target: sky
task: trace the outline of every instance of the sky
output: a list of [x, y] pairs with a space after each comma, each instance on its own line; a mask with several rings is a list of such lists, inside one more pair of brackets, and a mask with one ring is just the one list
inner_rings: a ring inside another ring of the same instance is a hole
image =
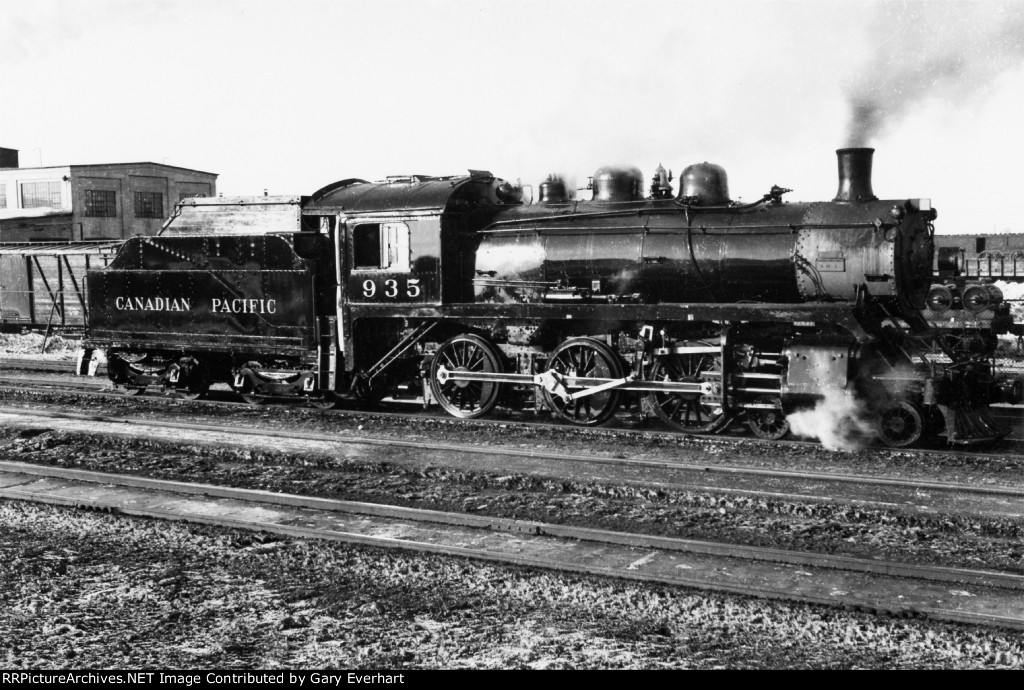
[[710, 161], [726, 168], [732, 198], [751, 202], [777, 184], [791, 189], [790, 201], [831, 200], [838, 187], [835, 150], [852, 144], [875, 147], [873, 190], [882, 199], [930, 198], [938, 211], [938, 233], [1024, 232], [1024, 2], [1017, 0], [632, 0], [17, 0], [0, 0], [0, 147], [20, 149], [21, 166], [149, 161], [218, 173], [217, 190], [225, 195], [308, 194], [336, 180], [408, 174], [451, 175], [478, 168], [535, 187], [550, 173], [563, 175], [580, 188], [600, 165], [637, 165], [648, 179], [659, 163], [679, 174], [688, 164]]

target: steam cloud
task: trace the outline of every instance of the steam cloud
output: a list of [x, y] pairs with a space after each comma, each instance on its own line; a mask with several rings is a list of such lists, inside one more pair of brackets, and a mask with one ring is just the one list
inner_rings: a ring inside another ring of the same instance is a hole
[[945, 2], [940, 4], [943, 12], [934, 12], [934, 3], [918, 2], [887, 2], [879, 6], [871, 34], [881, 40], [846, 92], [851, 112], [846, 145], [853, 147], [865, 146], [927, 98], [936, 97], [953, 107], [962, 106], [977, 97], [983, 97], [1000, 74], [1024, 63], [1024, 4], [1017, 2], [982, 3], [987, 12], [978, 12], [979, 2]]
[[[851, 451], [865, 446], [873, 436], [874, 429], [862, 404], [851, 391], [834, 387], [827, 384], [821, 387], [825, 397], [812, 409], [797, 411], [786, 416], [792, 434], [797, 436], [818, 439], [824, 447], [830, 450]], [[812, 378], [820, 382], [827, 382], [833, 379], [833, 372], [821, 362], [816, 362], [812, 368]]]
[[851, 392], [843, 390], [826, 389], [825, 398], [813, 409], [794, 412], [787, 416], [791, 431], [796, 436], [818, 439], [824, 447], [830, 450], [851, 451], [866, 446], [873, 432], [872, 425], [866, 420], [860, 403]]

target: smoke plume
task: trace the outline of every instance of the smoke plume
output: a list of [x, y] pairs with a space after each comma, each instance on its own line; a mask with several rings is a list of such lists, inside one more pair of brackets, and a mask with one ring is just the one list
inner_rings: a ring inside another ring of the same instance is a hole
[[850, 391], [826, 389], [826, 394], [823, 400], [813, 409], [794, 412], [787, 416], [791, 431], [796, 436], [818, 439], [824, 447], [830, 450], [851, 451], [864, 447], [870, 441], [873, 429], [869, 421], [865, 419], [861, 405]]
[[834, 379], [834, 373], [822, 362], [815, 362], [811, 371], [811, 378], [822, 384], [820, 388], [825, 397], [812, 409], [800, 410], [787, 415], [791, 433], [806, 438], [818, 439], [824, 447], [830, 450], [851, 451], [867, 445], [873, 437], [874, 430], [864, 406], [852, 391], [827, 384]]
[[[876, 38], [872, 52], [846, 91], [851, 112], [846, 145], [853, 147], [867, 146], [926, 99], [935, 98], [951, 107], [960, 107], [985, 96], [999, 75], [1024, 63], [1024, 2], [935, 2], [882, 2], [872, 23], [871, 36]], [[978, 12], [981, 5], [987, 11]]]

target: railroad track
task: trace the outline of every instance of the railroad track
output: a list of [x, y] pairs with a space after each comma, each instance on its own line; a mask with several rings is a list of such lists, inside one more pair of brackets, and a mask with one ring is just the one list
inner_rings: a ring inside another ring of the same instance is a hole
[[[74, 373], [76, 364], [74, 360], [62, 359], [57, 359], [9, 358], [0, 358], [0, 371], [6, 370], [52, 372], [70, 374]], [[96, 373], [106, 374], [106, 365], [102, 363]]]
[[600, 530], [527, 521], [314, 498], [268, 492], [0, 462], [0, 498], [95, 509], [151, 518], [181, 520], [233, 528], [271, 532], [292, 537], [323, 539], [655, 583], [967, 623], [1024, 629], [1024, 576], [1010, 573], [917, 565]]
[[[523, 414], [494, 414], [490, 417], [471, 420], [457, 420], [439, 410], [422, 410], [416, 401], [409, 400], [394, 404], [418, 408], [399, 412], [357, 410], [323, 411], [324, 414], [336, 413], [341, 414], [356, 412], [379, 418], [405, 419], [409, 417], [457, 421], [482, 427], [514, 423], [526, 429], [556, 429], [562, 433], [579, 431], [578, 427], [558, 421], [542, 421]], [[739, 442], [759, 445], [820, 448], [819, 442], [793, 438], [771, 441], [759, 439], [746, 433], [744, 428], [732, 433], [718, 435], [696, 436], [661, 428], [657, 429], [639, 428], [625, 418], [620, 418], [599, 429], [585, 428], [588, 435], [602, 432], [617, 433], [629, 432], [651, 437], [678, 438], [683, 437], [717, 443]], [[111, 388], [111, 384], [104, 379], [72, 376], [67, 381], [0, 373], [0, 386], [54, 390], [121, 399], [124, 394]], [[966, 457], [988, 458], [995, 453], [1003, 457], [1024, 457], [1024, 415], [1019, 407], [993, 408], [997, 420], [1011, 426], [1013, 430], [1000, 446], [990, 450], [973, 451], [956, 448], [943, 448], [940, 452]], [[224, 390], [211, 389], [211, 397], [194, 403], [215, 406], [250, 407], [224, 386]], [[907, 448], [898, 452], [922, 455], [934, 453], [937, 449], [921, 448]], [[0, 372], [4, 372], [3, 365], [13, 369], [12, 360], [0, 360]], [[145, 400], [166, 397], [144, 394]], [[68, 373], [56, 367], [47, 371]], [[63, 367], [72, 366], [64, 362], [59, 364]]]
[[0, 407], [0, 420], [7, 426], [37, 429], [41, 426], [69, 431], [121, 435], [178, 443], [186, 437], [191, 443], [254, 446], [290, 452], [313, 452], [372, 462], [424, 467], [445, 466], [467, 471], [479, 471], [483, 465], [480, 455], [487, 455], [486, 467], [501, 467], [503, 471], [562, 480], [609, 483], [665, 490], [727, 494], [767, 500], [830, 503], [922, 514], [961, 514], [1007, 518], [1024, 518], [1024, 487], [996, 486], [820, 472], [806, 472], [713, 464], [701, 464], [630, 457], [546, 452], [494, 446], [388, 439], [288, 430], [270, 430], [241, 426], [158, 420]]

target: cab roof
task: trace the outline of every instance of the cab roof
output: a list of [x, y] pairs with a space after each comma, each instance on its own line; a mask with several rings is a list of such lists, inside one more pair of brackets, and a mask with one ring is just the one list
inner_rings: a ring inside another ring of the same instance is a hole
[[481, 171], [471, 171], [467, 176], [436, 177], [421, 175], [390, 177], [383, 181], [373, 183], [353, 178], [342, 180], [326, 186], [314, 193], [303, 210], [303, 215], [325, 215], [343, 212], [347, 214], [401, 211], [443, 211], [461, 189], [471, 182], [492, 182], [495, 178], [489, 173]]

